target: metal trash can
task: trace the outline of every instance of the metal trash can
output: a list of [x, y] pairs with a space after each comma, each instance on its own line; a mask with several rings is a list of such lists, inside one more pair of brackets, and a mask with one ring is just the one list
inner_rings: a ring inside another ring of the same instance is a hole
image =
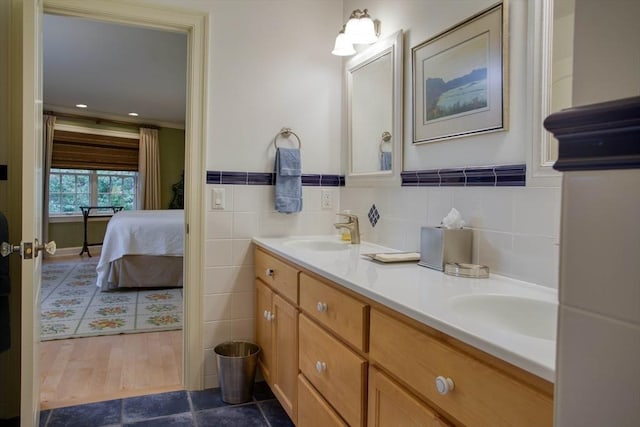
[[217, 361], [217, 367], [222, 396], [222, 400], [227, 403], [235, 404], [244, 403], [250, 401], [252, 396], [258, 357], [260, 350], [259, 346], [250, 342], [234, 341], [229, 341], [217, 345], [214, 349]]

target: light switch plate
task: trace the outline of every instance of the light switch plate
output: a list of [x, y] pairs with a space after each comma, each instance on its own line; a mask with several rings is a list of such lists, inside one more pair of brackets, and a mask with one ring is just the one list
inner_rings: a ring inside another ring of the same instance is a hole
[[215, 210], [224, 210], [225, 208], [225, 189], [223, 188], [214, 188], [212, 191], [211, 207]]

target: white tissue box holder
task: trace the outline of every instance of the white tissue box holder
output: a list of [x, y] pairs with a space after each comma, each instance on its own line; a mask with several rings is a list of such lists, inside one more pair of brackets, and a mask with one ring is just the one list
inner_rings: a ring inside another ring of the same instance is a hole
[[440, 227], [421, 227], [420, 252], [420, 258], [419, 265], [438, 270], [443, 272], [445, 264], [450, 263], [471, 263], [472, 259], [472, 229], [448, 229]]

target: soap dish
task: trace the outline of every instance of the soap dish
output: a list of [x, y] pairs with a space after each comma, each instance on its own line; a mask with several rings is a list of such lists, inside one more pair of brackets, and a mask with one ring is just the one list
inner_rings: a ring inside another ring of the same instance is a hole
[[420, 260], [420, 254], [413, 252], [394, 252], [392, 253], [373, 253], [363, 254], [361, 255], [372, 260], [384, 263], [413, 262]]
[[444, 273], [449, 275], [461, 277], [474, 278], [489, 278], [489, 267], [484, 265], [461, 263], [447, 263], [445, 266]]

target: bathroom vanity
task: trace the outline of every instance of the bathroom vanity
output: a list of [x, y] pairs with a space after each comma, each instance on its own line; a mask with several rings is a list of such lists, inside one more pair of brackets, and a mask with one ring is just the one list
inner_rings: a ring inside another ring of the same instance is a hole
[[336, 236], [315, 238], [255, 238], [256, 316], [256, 340], [263, 350], [260, 359], [262, 373], [280, 402], [297, 426], [551, 426], [553, 422], [553, 390], [555, 343], [555, 317], [548, 326], [541, 325], [534, 313], [532, 323], [510, 324], [504, 316], [524, 317], [541, 307], [555, 310], [557, 297], [554, 290], [494, 275], [487, 279], [469, 279], [451, 276], [413, 264], [380, 264], [364, 259], [361, 254], [391, 250], [367, 243], [356, 245], [340, 242]]

